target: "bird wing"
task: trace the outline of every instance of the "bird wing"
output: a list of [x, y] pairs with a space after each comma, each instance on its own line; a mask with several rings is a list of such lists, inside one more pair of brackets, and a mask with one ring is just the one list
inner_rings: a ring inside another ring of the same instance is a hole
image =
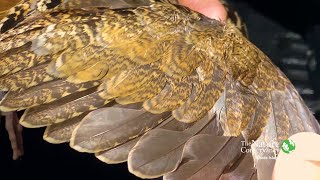
[[[17, 25], [19, 23], [25, 20], [28, 15], [32, 14], [39, 13], [54, 9], [61, 9], [59, 10], [68, 9], [78, 9], [90, 7], [104, 7], [112, 9], [132, 8], [145, 5], [150, 5], [153, 0], [119, 0], [115, 1], [111, 0], [92, 0], [88, 1], [76, 0], [20, 0], [22, 1], [15, 0], [18, 2], [12, 2], [12, 5], [16, 4], [15, 6], [6, 11], [0, 13], [1, 17], [3, 16], [2, 14], [6, 13], [7, 15], [1, 20], [0, 25], [0, 32], [3, 33]], [[178, 3], [174, 0], [169, 0], [173, 3]]]
[[[239, 150], [242, 141], [260, 140], [266, 142], [273, 140], [279, 142], [292, 134], [303, 131], [319, 132], [319, 126], [311, 113], [287, 78], [271, 62], [263, 53], [246, 39], [234, 25], [209, 19], [184, 7], [164, 1], [116, 1], [88, 1], [74, 1], [65, 2], [60, 5], [38, 13], [40, 8], [25, 14], [21, 20], [5, 25], [9, 19], [2, 20], [0, 43], [0, 88], [9, 92], [1, 102], [0, 109], [6, 111], [26, 109], [20, 121], [22, 125], [33, 128], [47, 126], [44, 139], [53, 143], [70, 142], [71, 147], [81, 152], [95, 153], [97, 158], [107, 163], [118, 163], [128, 160], [129, 171], [140, 177], [152, 178], [164, 175], [169, 179], [178, 179], [207, 177], [211, 169], [216, 169], [215, 176], [231, 177], [253, 161], [249, 157], [245, 157]], [[255, 171], [247, 170], [244, 177], [255, 177]], [[216, 165], [223, 157], [228, 157], [223, 163]], [[48, 8], [51, 1], [38, 1], [44, 3]], [[192, 173], [189, 167], [194, 167]]]

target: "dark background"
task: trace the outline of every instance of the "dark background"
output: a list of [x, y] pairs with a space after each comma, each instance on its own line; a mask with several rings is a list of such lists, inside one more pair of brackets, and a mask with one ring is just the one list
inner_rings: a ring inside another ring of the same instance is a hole
[[314, 25], [320, 25], [319, 10], [320, 5], [320, 1], [316, 0], [305, 0], [301, 1], [281, 0], [282, 1], [274, 0], [262, 0], [258, 1], [254, 0], [238, 0], [238, 2], [244, 2], [248, 3], [251, 7], [260, 13], [287, 28], [294, 31], [299, 33], [304, 34], [311, 29]]
[[[320, 76], [319, 72], [320, 42], [320, 20], [319, 15], [320, 3], [316, 0], [307, 0], [296, 2], [291, 1], [267, 0], [245, 0], [236, 2], [236, 7], [247, 22], [249, 31], [250, 37], [255, 44], [264, 51], [272, 58], [273, 56], [276, 64], [280, 65], [283, 70], [289, 72], [291, 67], [282, 66], [281, 58], [289, 54], [281, 54], [281, 49], [274, 49], [275, 45], [271, 43], [271, 41], [278, 46], [281, 35], [291, 31], [300, 35], [302, 39], [297, 41], [302, 44], [313, 50], [316, 64], [312, 63], [315, 68], [309, 69], [310, 68], [302, 69], [307, 75], [308, 79], [307, 83], [297, 80], [295, 76], [291, 77], [296, 86], [307, 87], [313, 90], [313, 93], [304, 95], [305, 100], [317, 110], [317, 100], [320, 96], [319, 89], [319, 85], [317, 80]], [[49, 144], [42, 139], [43, 129], [24, 129], [24, 144], [25, 154], [21, 160], [15, 161], [11, 161], [11, 149], [7, 134], [4, 127], [4, 121], [1, 121], [0, 132], [0, 180], [15, 179], [40, 179], [44, 180], [49, 179], [79, 179], [139, 179], [127, 172], [126, 164], [118, 165], [107, 165], [101, 162], [91, 155], [83, 153], [79, 153], [70, 148], [68, 144], [56, 145]], [[285, 43], [290, 44], [292, 40], [288, 39]], [[282, 45], [283, 49], [287, 49], [286, 45]]]

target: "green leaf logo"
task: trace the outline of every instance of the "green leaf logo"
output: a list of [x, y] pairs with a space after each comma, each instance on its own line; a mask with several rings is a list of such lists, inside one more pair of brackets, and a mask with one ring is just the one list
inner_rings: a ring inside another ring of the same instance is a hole
[[287, 140], [289, 139], [285, 140], [282, 142], [281, 148], [284, 153], [288, 154], [294, 151], [295, 149], [295, 143], [291, 140]]

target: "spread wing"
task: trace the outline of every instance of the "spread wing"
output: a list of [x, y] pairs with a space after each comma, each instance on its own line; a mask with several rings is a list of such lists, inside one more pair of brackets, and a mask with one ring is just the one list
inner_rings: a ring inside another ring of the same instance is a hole
[[[224, 25], [218, 21], [208, 19], [183, 7], [163, 1], [104, 1], [75, 1], [68, 1], [56, 7], [47, 3], [41, 7], [38, 3], [35, 9], [26, 8], [29, 12], [16, 21], [9, 23], [8, 18], [2, 21], [0, 43], [0, 88], [9, 92], [1, 103], [1, 110], [8, 111], [26, 109], [19, 123], [27, 127], [47, 127], [44, 137], [47, 141], [54, 143], [70, 142], [71, 147], [82, 152], [95, 153], [97, 158], [107, 163], [118, 163], [128, 160], [129, 170], [137, 176], [148, 178], [158, 177], [164, 175], [169, 179], [180, 179], [206, 177], [211, 169], [216, 169], [215, 176], [232, 177], [253, 161], [248, 156], [244, 157], [239, 150], [239, 144], [244, 140], [254, 140], [260, 137], [260, 141], [268, 141], [272, 138], [279, 142], [295, 132], [306, 131], [319, 132], [319, 126], [310, 112], [285, 76], [274, 66], [266, 56], [253, 45], [231, 24]], [[254, 177], [254, 169], [245, 171], [244, 177]], [[224, 157], [228, 157], [223, 164], [215, 165]], [[197, 143], [206, 150], [203, 154]], [[188, 169], [193, 166], [194, 173]], [[217, 137], [222, 134], [228, 137]], [[47, 6], [49, 10], [42, 11]], [[228, 136], [241, 136], [236, 138]], [[196, 162], [185, 163], [192, 160]]]

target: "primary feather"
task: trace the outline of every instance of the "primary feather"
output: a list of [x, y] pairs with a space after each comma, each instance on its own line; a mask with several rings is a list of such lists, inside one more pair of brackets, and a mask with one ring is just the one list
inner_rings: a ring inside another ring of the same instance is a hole
[[256, 175], [253, 169], [245, 170], [245, 174], [239, 174], [244, 167], [253, 168], [251, 156], [243, 156], [239, 151], [242, 140], [256, 140], [266, 142], [273, 140], [280, 142], [295, 133], [303, 131], [320, 132], [319, 126], [311, 113], [287, 78], [271, 62], [260, 50], [248, 41], [234, 24], [229, 22], [224, 24], [216, 20], [209, 19], [172, 1], [134, 0], [123, 0], [119, 1], [99, 0], [84, 1], [74, 0], [43, 0], [31, 1], [25, 0], [11, 10], [0, 26], [0, 89], [10, 91], [0, 104], [0, 109], [4, 111], [22, 109], [26, 109], [20, 123], [27, 127], [37, 127], [48, 126], [43, 138], [52, 143], [70, 142], [71, 147], [82, 152], [95, 153], [97, 158], [107, 163], [119, 163], [128, 160], [129, 171], [140, 177], [151, 178], [165, 175], [165, 179], [175, 179], [221, 177], [250, 177], [261, 176], [262, 171]]

